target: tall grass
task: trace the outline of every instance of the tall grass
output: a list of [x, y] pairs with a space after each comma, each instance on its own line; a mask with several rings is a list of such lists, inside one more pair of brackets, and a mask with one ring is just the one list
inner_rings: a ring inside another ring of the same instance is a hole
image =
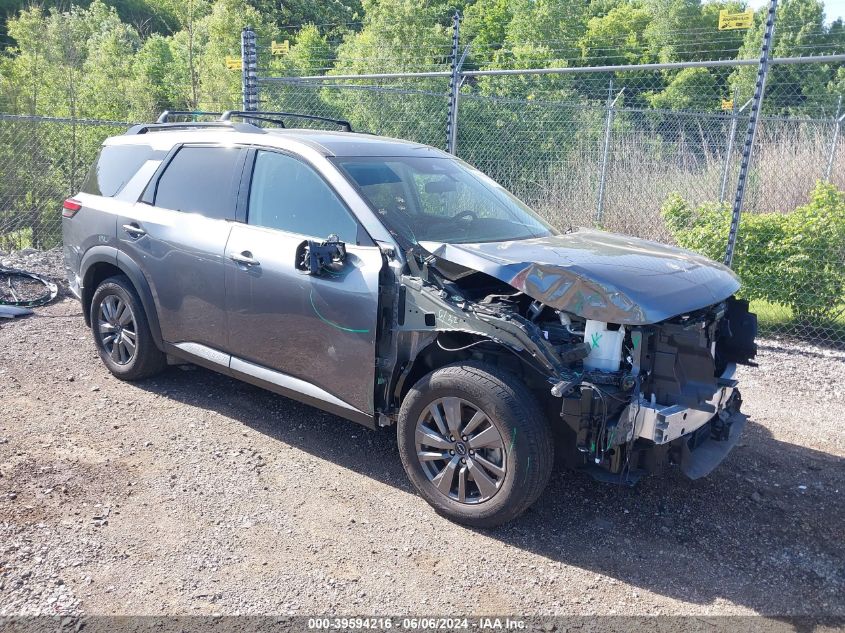
[[[729, 204], [733, 203], [745, 125], [739, 123], [733, 152], [727, 157], [725, 137], [721, 145], [714, 143], [712, 130], [697, 139], [690, 133], [668, 135], [622, 129], [613, 131], [608, 154], [601, 219], [597, 218], [599, 185], [603, 159], [602, 143], [576, 143], [564, 161], [531, 166], [503, 163], [478, 165], [481, 169], [490, 172], [559, 229], [569, 226], [599, 226], [609, 230], [667, 242], [672, 239], [660, 215], [660, 210], [669, 193], [678, 193], [692, 205], [719, 200], [723, 173], [727, 160], [728, 176], [724, 199]], [[832, 123], [765, 120], [758, 131], [744, 204], [745, 212], [786, 212], [805, 202], [816, 181], [824, 177], [833, 138]], [[845, 136], [840, 135], [830, 179], [838, 187], [845, 188]]]

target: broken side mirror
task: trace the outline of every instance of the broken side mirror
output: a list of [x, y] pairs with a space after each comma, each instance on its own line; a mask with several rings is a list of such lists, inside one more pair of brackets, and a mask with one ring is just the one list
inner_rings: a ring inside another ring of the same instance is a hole
[[320, 242], [313, 240], [305, 240], [296, 248], [295, 263], [295, 269], [311, 275], [319, 275], [324, 269], [328, 269], [335, 264], [344, 263], [346, 256], [345, 244], [335, 235], [331, 234], [326, 241]]

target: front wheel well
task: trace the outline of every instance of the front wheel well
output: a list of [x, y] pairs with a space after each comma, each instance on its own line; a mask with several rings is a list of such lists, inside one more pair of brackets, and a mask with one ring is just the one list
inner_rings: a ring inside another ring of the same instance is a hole
[[525, 359], [516, 352], [497, 342], [482, 336], [460, 332], [441, 332], [433, 342], [420, 350], [416, 357], [410, 360], [410, 369], [405, 372], [404, 380], [397, 386], [396, 403], [398, 408], [412, 386], [424, 376], [433, 371], [461, 361], [474, 361], [489, 364], [517, 377], [532, 391], [537, 391], [538, 395], [547, 392], [547, 379]]

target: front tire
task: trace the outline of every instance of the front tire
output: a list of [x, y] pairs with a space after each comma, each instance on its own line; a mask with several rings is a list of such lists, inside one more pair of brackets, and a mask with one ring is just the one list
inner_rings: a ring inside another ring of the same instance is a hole
[[115, 276], [106, 279], [98, 286], [93, 296], [90, 311], [90, 321], [95, 344], [101, 359], [112, 374], [118, 378], [129, 381], [144, 379], [161, 372], [166, 367], [166, 356], [157, 347], [152, 337], [145, 311], [136, 291], [127, 278], [122, 276]]
[[475, 527], [492, 527], [514, 519], [536, 501], [548, 483], [554, 462], [553, 439], [549, 425], [531, 392], [513, 375], [485, 363], [465, 362], [444, 367], [426, 375], [412, 387], [402, 403], [397, 428], [400, 455], [407, 474], [419, 492], [438, 513], [453, 521]]

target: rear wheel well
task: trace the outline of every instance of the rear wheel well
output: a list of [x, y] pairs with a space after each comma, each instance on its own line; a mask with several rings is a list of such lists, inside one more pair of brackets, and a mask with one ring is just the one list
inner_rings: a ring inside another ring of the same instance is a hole
[[[81, 300], [84, 316], [86, 324], [90, 326], [90, 309], [94, 293], [99, 285], [107, 278], [115, 276], [121, 276], [126, 277], [125, 273], [116, 265], [106, 262], [97, 262], [90, 267], [85, 273], [83, 281], [83, 290]], [[127, 280], [131, 285], [131, 280]]]

